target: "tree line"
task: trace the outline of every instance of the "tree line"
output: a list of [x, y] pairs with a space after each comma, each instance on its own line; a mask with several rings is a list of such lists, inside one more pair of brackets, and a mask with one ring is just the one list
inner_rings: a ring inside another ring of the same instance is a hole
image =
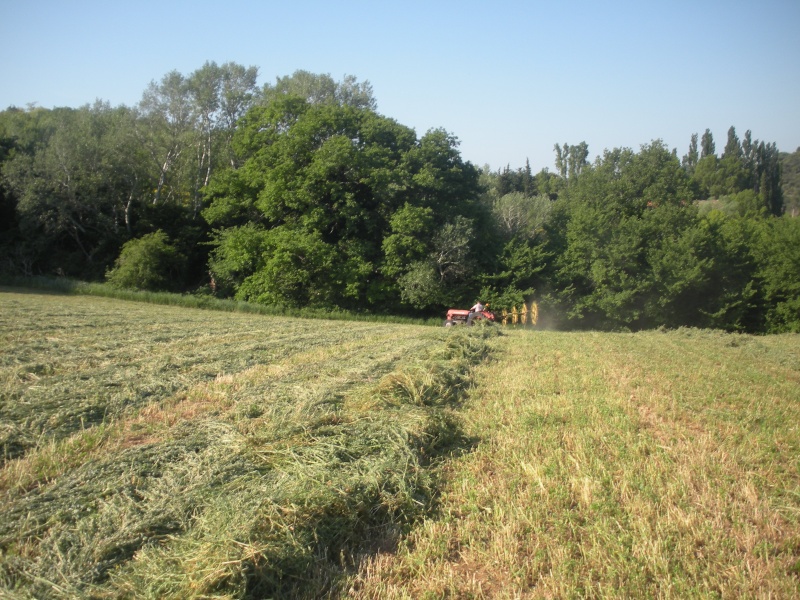
[[534, 298], [554, 325], [572, 328], [632, 329], [689, 326], [758, 332], [800, 331], [800, 224], [795, 186], [784, 194], [783, 180], [796, 181], [798, 151], [790, 156], [746, 132], [741, 140], [733, 126], [719, 156], [711, 131], [693, 135], [683, 158], [658, 140], [634, 149], [609, 149], [590, 163], [588, 145], [555, 144], [555, 170], [479, 168], [460, 157], [457, 137], [439, 128], [421, 134], [378, 112], [370, 83], [299, 71], [258, 88], [256, 67], [208, 62], [187, 77], [175, 71], [150, 84], [137, 105], [113, 107], [101, 101], [79, 108], [10, 108], [0, 113], [0, 217], [0, 270], [7, 275], [58, 275], [109, 282], [119, 286], [230, 296], [253, 302], [380, 313], [438, 315], [446, 306], [463, 306], [479, 298], [500, 309]]

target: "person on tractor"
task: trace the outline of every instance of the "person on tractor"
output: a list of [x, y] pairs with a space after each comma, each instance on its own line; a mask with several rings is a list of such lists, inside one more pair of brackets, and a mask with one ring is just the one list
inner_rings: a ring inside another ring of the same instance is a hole
[[469, 314], [467, 318], [467, 325], [472, 325], [472, 322], [475, 317], [483, 312], [485, 308], [484, 304], [479, 300], [478, 300], [474, 306], [469, 309]]

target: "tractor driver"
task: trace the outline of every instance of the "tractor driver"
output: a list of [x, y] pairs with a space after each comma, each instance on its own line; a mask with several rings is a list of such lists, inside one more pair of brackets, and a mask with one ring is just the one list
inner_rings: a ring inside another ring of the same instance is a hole
[[483, 312], [484, 306], [482, 302], [479, 299], [474, 306], [469, 309], [469, 313], [467, 319], [467, 325], [472, 325], [472, 322], [475, 316]]

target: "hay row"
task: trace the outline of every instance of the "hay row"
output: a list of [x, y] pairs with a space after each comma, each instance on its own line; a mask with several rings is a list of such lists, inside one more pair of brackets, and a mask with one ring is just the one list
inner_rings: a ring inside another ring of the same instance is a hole
[[[123, 411], [86, 431], [106, 429], [77, 465], [26, 486], [10, 486], [2, 494], [6, 517], [0, 524], [0, 592], [23, 598], [185, 597], [299, 597], [334, 593], [343, 574], [355, 568], [362, 558], [392, 547], [401, 533], [433, 508], [438, 487], [437, 468], [443, 457], [467, 446], [454, 410], [469, 385], [471, 368], [488, 353], [488, 332], [479, 327], [470, 332], [410, 332], [367, 325], [372, 338], [338, 327], [319, 332], [318, 337], [328, 342], [301, 341], [299, 349], [283, 352], [278, 360], [213, 379], [188, 377], [180, 367], [189, 388]], [[206, 408], [177, 420], [167, 419], [170, 412], [201, 396]], [[134, 426], [147, 428], [142, 438], [130, 438]], [[31, 459], [45, 446], [30, 447]], [[186, 356], [177, 353], [172, 360], [179, 365]]]

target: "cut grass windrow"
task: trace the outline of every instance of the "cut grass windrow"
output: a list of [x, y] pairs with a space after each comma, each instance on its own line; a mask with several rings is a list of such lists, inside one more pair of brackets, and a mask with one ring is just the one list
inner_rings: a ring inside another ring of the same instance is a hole
[[0, 405], [0, 460], [18, 457], [45, 438], [64, 438], [84, 428], [114, 419], [131, 410], [169, 397], [194, 385], [258, 365], [267, 365], [285, 360], [286, 356], [370, 335], [390, 335], [393, 327], [371, 324], [256, 317], [147, 305], [96, 298], [45, 295], [36, 297], [37, 307], [32, 307], [25, 295], [3, 294], [5, 301], [0, 318], [0, 344], [5, 350], [0, 356], [0, 391], [4, 400]]
[[204, 312], [80, 297], [0, 294], [3, 341], [1, 418], [6, 433], [6, 459], [1, 472], [4, 517], [0, 524], [0, 592], [23, 598], [304, 597], [338, 593], [343, 574], [362, 562], [362, 557], [394, 545], [402, 531], [429, 511], [438, 489], [435, 465], [467, 444], [453, 408], [465, 396], [473, 366], [486, 356], [489, 331], [455, 332], [408, 326], [312, 321]]

